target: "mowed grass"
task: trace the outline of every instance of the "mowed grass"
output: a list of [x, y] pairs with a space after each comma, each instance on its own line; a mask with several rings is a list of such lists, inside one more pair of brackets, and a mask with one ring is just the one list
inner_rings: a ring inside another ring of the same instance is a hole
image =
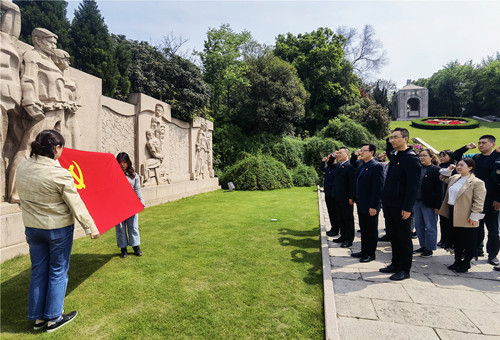
[[[391, 121], [391, 129], [398, 127], [403, 127], [408, 129], [410, 133], [410, 138], [419, 137], [439, 151], [447, 149], [455, 150], [471, 142], [477, 143], [480, 136], [488, 134], [495, 136], [500, 140], [500, 122], [480, 122], [480, 126], [475, 129], [442, 130], [431, 130], [415, 128], [411, 126], [410, 127], [411, 121]], [[469, 153], [478, 153], [477, 149], [470, 150]]]
[[65, 311], [78, 310], [79, 314], [74, 321], [53, 333], [48, 333], [32, 330], [32, 322], [26, 320], [30, 265], [29, 256], [19, 256], [1, 265], [1, 338], [46, 339], [309, 339], [321, 339], [324, 335], [322, 279], [319, 243], [319, 220], [316, 189], [311, 187], [262, 192], [216, 191], [145, 209], [139, 218], [143, 256], [139, 258], [131, 254], [125, 259], [119, 259], [114, 230], [108, 231], [97, 240], [81, 239], [75, 241], [71, 261]]

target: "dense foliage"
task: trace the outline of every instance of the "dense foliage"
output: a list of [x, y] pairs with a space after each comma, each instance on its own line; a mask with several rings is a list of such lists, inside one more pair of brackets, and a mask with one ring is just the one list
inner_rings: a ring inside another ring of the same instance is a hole
[[307, 166], [303, 164], [293, 169], [291, 174], [292, 176], [294, 186], [301, 187], [311, 186], [319, 184], [319, 177], [315, 169], [311, 166]]
[[229, 168], [225, 173], [222, 179], [224, 183], [233, 182], [237, 189], [244, 190], [269, 190], [292, 187], [293, 184], [291, 176], [284, 164], [269, 156], [263, 155], [249, 155]]
[[346, 146], [359, 146], [365, 143], [376, 143], [376, 137], [365, 129], [361, 124], [356, 122], [345, 115], [340, 115], [329, 121], [327, 125], [319, 132], [318, 136], [336, 139], [344, 142]]

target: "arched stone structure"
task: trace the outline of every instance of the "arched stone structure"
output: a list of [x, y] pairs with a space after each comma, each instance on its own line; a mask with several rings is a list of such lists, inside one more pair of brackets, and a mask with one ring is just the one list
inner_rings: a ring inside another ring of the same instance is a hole
[[409, 79], [406, 86], [393, 95], [393, 107], [392, 118], [395, 120], [410, 120], [428, 117], [428, 89], [412, 84]]

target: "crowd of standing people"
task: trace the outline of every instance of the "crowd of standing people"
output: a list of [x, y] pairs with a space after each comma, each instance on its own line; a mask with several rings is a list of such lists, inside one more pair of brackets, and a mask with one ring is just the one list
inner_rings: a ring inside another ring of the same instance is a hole
[[[386, 150], [376, 157], [376, 145], [367, 143], [349, 156], [349, 148], [342, 147], [323, 158], [322, 167], [324, 174], [324, 193], [331, 226], [326, 236], [337, 237], [332, 241], [344, 248], [352, 247], [355, 234], [353, 208], [356, 203], [361, 237], [361, 250], [350, 254], [364, 262], [375, 261], [378, 241], [390, 241], [392, 250], [391, 264], [378, 270], [383, 273], [391, 273], [390, 280], [403, 280], [410, 277], [413, 255], [417, 254], [424, 258], [432, 256], [439, 245], [454, 254], [455, 260], [448, 268], [459, 273], [468, 272], [472, 260], [484, 256], [485, 227], [487, 231], [486, 251], [488, 263], [492, 265], [494, 270], [500, 271], [500, 265], [497, 257], [500, 247], [499, 232], [500, 186], [500, 147], [495, 148], [496, 138], [491, 135], [482, 135], [477, 142], [478, 154], [465, 154], [468, 150], [476, 148], [476, 144], [472, 142], [455, 151], [443, 150], [437, 155], [430, 149], [418, 150], [409, 145], [409, 131], [404, 128], [395, 128], [387, 140]], [[378, 238], [378, 215], [382, 209], [385, 222], [386, 235]], [[420, 247], [414, 250], [412, 239], [415, 233]], [[441, 238], [438, 243], [438, 220]]]

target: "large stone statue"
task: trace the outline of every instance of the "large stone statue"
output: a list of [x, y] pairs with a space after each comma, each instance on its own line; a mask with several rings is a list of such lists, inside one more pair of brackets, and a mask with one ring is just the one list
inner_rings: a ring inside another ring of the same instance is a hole
[[198, 132], [197, 139], [195, 147], [196, 152], [195, 175], [195, 180], [208, 178], [213, 176], [211, 150], [211, 137], [209, 134], [208, 128], [206, 123], [202, 122], [200, 130]]
[[[72, 82], [67, 73], [69, 56], [56, 49], [57, 35], [45, 29], [35, 28], [32, 33], [33, 49], [24, 53], [23, 59], [21, 79], [22, 99], [21, 104], [27, 115], [29, 121], [13, 160], [9, 166], [8, 191], [10, 203], [18, 203], [17, 191], [15, 187], [15, 175], [18, 163], [29, 156], [29, 145], [39, 132], [46, 129], [53, 129], [62, 133], [65, 138], [67, 147], [76, 147], [73, 142], [72, 134], [76, 131], [76, 123], [73, 116], [78, 107], [76, 103], [76, 84]], [[65, 119], [69, 117], [69, 123]]]
[[[10, 159], [8, 150], [4, 151], [4, 147], [7, 141], [7, 135], [9, 124], [10, 116], [16, 117], [20, 115], [21, 89], [19, 75], [21, 61], [17, 46], [18, 39], [21, 29], [21, 21], [20, 12], [18, 6], [9, 1], [0, 0], [0, 8], [3, 12], [0, 25], [0, 103], [1, 109], [0, 132], [0, 150], [2, 154], [0, 161], [1, 190], [2, 198], [5, 193], [5, 176], [7, 161]], [[11, 147], [6, 149], [13, 149], [19, 143], [19, 139], [14, 136], [10, 143]]]

